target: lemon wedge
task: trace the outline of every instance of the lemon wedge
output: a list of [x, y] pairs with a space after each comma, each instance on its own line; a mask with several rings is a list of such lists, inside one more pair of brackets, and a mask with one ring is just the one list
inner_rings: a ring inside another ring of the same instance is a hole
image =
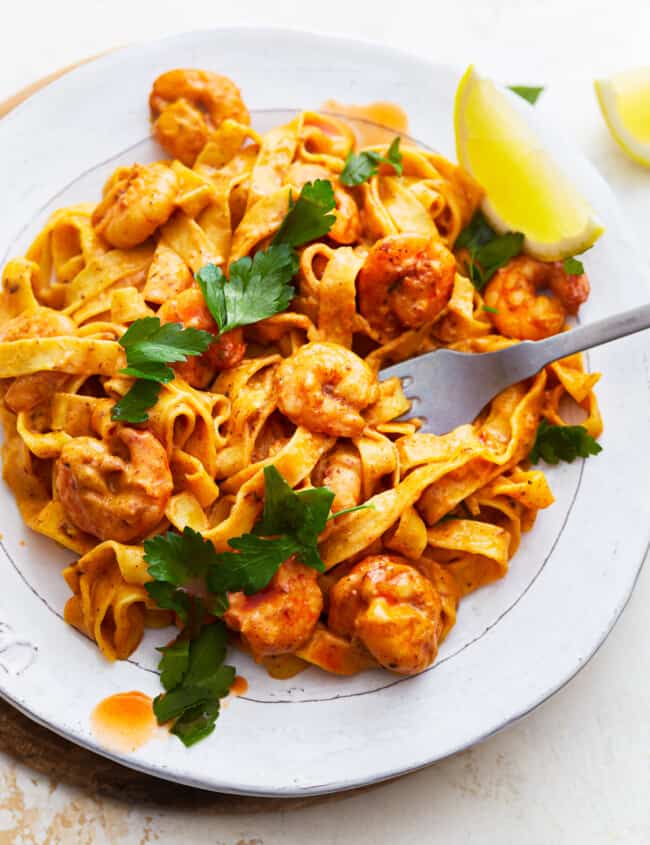
[[487, 191], [482, 204], [483, 213], [498, 232], [519, 231], [525, 235], [524, 248], [527, 253], [542, 260], [558, 260], [581, 253], [590, 247], [604, 231], [594, 212], [554, 161], [508, 93], [489, 80], [481, 78], [471, 65], [460, 80], [455, 99], [455, 129], [457, 156], [460, 163]]
[[650, 167], [650, 67], [618, 73], [608, 79], [596, 80], [594, 84], [600, 107], [611, 134], [629, 157], [645, 166]]

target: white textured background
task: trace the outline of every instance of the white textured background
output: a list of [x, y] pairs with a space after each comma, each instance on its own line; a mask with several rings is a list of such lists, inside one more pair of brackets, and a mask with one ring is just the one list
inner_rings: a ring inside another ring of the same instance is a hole
[[[623, 617], [601, 651], [572, 683], [527, 719], [476, 748], [419, 773], [361, 795], [304, 810], [249, 816], [166, 811], [151, 807], [91, 799], [77, 790], [54, 784], [0, 755], [0, 845], [209, 845], [417, 845], [437, 842], [452, 845], [645, 845], [650, 842], [650, 635], [647, 608], [650, 604], [650, 573], [646, 570]], [[650, 174], [623, 159], [601, 123], [591, 85], [593, 77], [648, 62], [650, 3], [646, 0], [397, 0], [274, 0], [239, 0], [238, 4], [212, 0], [15, 0], [4, 4], [0, 38], [0, 99], [56, 68], [117, 45], [187, 30], [225, 25], [271, 25], [325, 31], [377, 40], [438, 61], [464, 65], [472, 61], [506, 83], [547, 84], [547, 108], [573, 131], [579, 144], [611, 183], [643, 248], [650, 233]], [[641, 489], [650, 496], [650, 482], [644, 478]]]

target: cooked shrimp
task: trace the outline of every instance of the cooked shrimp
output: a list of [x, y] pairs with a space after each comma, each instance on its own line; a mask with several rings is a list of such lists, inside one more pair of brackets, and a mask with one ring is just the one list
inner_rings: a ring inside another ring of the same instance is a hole
[[206, 388], [214, 378], [218, 371], [232, 367], [239, 363], [243, 357], [246, 349], [241, 328], [218, 336], [218, 327], [208, 309], [201, 291], [195, 286], [182, 292], [161, 306], [157, 313], [162, 323], [179, 322], [186, 327], [205, 330], [215, 334], [215, 342], [200, 356], [191, 357], [185, 362], [174, 365], [176, 372], [193, 387]]
[[76, 326], [70, 318], [58, 311], [45, 307], [40, 307], [24, 312], [14, 317], [0, 328], [0, 341], [14, 341], [22, 339], [76, 335]]
[[[360, 239], [361, 231], [361, 223], [359, 209], [351, 193], [337, 181], [333, 185], [336, 207], [335, 213], [336, 219], [332, 227], [327, 234], [328, 238], [339, 244], [352, 244]], [[319, 179], [332, 180], [330, 171], [320, 165], [295, 162], [289, 169], [286, 180], [299, 191], [306, 183]]]
[[563, 262], [558, 261], [553, 264], [555, 269], [549, 282], [550, 290], [559, 298], [567, 312], [572, 315], [576, 315], [581, 305], [588, 300], [590, 292], [590, 284], [586, 274], [570, 274], [564, 269]]
[[334, 585], [329, 594], [328, 626], [336, 633], [362, 643], [381, 665], [400, 674], [415, 674], [424, 670], [435, 659], [441, 627], [441, 600], [432, 583], [400, 556], [378, 555], [365, 558]]
[[228, 117], [246, 125], [251, 121], [239, 90], [229, 78], [208, 71], [187, 69], [176, 69], [163, 74], [154, 81], [149, 101], [154, 124], [154, 135], [165, 150], [188, 166], [192, 166], [198, 154], [209, 139], [211, 131], [215, 129]]
[[[565, 271], [561, 262], [548, 263], [520, 254], [499, 270], [486, 286], [484, 296], [486, 305], [495, 312], [488, 315], [500, 334], [522, 340], [540, 340], [562, 331], [567, 313], [576, 314], [579, 306], [588, 298], [590, 287], [586, 275], [571, 275]], [[556, 296], [536, 295], [540, 289], [548, 289]]]
[[224, 615], [224, 621], [231, 629], [241, 632], [242, 637], [251, 649], [255, 657], [293, 652], [309, 638], [316, 625], [323, 607], [323, 595], [318, 585], [316, 571], [291, 558], [282, 564], [267, 587], [254, 595], [248, 596], [241, 592], [229, 594], [229, 608]]
[[341, 510], [357, 506], [361, 500], [361, 462], [358, 450], [350, 444], [341, 442], [319, 460], [312, 473], [311, 481], [314, 486], [324, 486], [330, 488], [335, 494], [331, 509], [334, 514]]
[[64, 373], [52, 371], [40, 371], [13, 379], [4, 396], [4, 402], [13, 412], [27, 411], [52, 398], [55, 394], [63, 389], [66, 382], [70, 377]]
[[388, 236], [376, 242], [369, 252], [358, 279], [359, 308], [370, 324], [387, 339], [394, 337], [407, 328], [417, 328], [436, 319], [449, 301], [454, 284], [456, 264], [453, 254], [442, 244], [420, 235], [405, 233]]
[[92, 221], [96, 231], [111, 245], [120, 248], [129, 248], [144, 242], [156, 229], [167, 221], [174, 210], [178, 187], [177, 177], [174, 171], [161, 161], [147, 165], [134, 164], [130, 169], [123, 168], [117, 178], [109, 180], [104, 197], [93, 212]]
[[359, 435], [366, 424], [360, 412], [377, 399], [378, 391], [376, 376], [368, 365], [351, 351], [332, 343], [310, 343], [301, 347], [292, 355], [281, 363], [276, 373], [279, 410], [296, 425], [336, 437], [353, 437]]
[[66, 443], [55, 466], [54, 475], [55, 490], [67, 516], [78, 528], [101, 539], [128, 543], [145, 536], [160, 523], [173, 489], [173, 481], [166, 454], [160, 443], [150, 432], [121, 427], [117, 431], [111, 444], [91, 437], [77, 437]]

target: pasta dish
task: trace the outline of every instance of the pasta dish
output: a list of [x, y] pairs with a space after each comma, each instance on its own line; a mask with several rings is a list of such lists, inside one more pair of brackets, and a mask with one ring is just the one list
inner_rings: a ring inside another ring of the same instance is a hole
[[[229, 79], [203, 70], [172, 70], [155, 79], [150, 96], [153, 131], [167, 158], [116, 169], [98, 200], [56, 210], [25, 254], [4, 266], [0, 304], [0, 371], [4, 474], [27, 526], [73, 551], [76, 559], [62, 572], [70, 591], [64, 620], [95, 642], [107, 660], [125, 659], [138, 647], [146, 627], [177, 626], [160, 664], [164, 693], [155, 702], [156, 717], [189, 745], [210, 732], [235, 673], [225, 662], [228, 643], [247, 651], [275, 677], [288, 677], [311, 665], [342, 676], [377, 667], [408, 676], [431, 666], [465, 595], [505, 575], [520, 540], [554, 498], [537, 460], [558, 461], [552, 443], [580, 429], [591, 442], [602, 430], [593, 387], [599, 375], [586, 373], [579, 355], [551, 364], [535, 377], [506, 389], [474, 420], [440, 437], [421, 430], [398, 379], [382, 379], [381, 368], [442, 346], [474, 354], [562, 332], [590, 293], [586, 275], [566, 262], [544, 263], [523, 253], [521, 234], [494, 232], [480, 211], [484, 190], [459, 166], [397, 134], [390, 143], [361, 145], [352, 120], [327, 112], [308, 111], [260, 136], [238, 91]], [[585, 419], [579, 428], [564, 421], [566, 399], [582, 407]]]

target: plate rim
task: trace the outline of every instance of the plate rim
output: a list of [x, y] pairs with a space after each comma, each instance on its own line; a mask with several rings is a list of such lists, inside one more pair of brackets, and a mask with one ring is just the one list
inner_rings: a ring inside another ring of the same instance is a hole
[[[218, 783], [208, 784], [204, 779], [195, 779], [149, 765], [128, 755], [113, 752], [61, 726], [41, 718], [26, 705], [6, 691], [0, 683], [0, 696], [31, 719], [68, 740], [123, 765], [155, 777], [213, 791], [261, 797], [283, 797], [327, 794], [379, 783], [426, 767], [437, 761], [481, 742], [528, 715], [571, 681], [599, 650], [627, 606], [639, 578], [650, 547], [650, 527], [646, 531], [646, 546], [640, 561], [636, 564], [634, 576], [616, 613], [608, 619], [597, 642], [581, 662], [533, 701], [499, 725], [445, 753], [428, 757], [411, 765], [403, 765], [381, 771], [375, 777], [343, 778], [335, 782], [301, 788], [281, 787], [272, 791], [242, 786], [229, 786]], [[403, 50], [373, 40], [314, 30], [269, 26], [230, 26], [197, 29], [158, 38], [142, 40], [114, 50], [75, 68], [51, 82], [17, 106], [0, 122], [0, 132], [28, 108], [36, 108], [53, 86], [65, 85], [69, 78], [90, 68], [119, 61], [120, 57], [135, 54], [155, 46], [192, 38], [206, 33], [263, 36], [269, 34], [301, 39], [312, 38], [318, 41], [336, 41], [347, 48], [357, 46], [381, 51], [390, 59], [400, 59], [415, 65], [456, 72], [457, 68], [447, 63], [435, 62], [419, 54], [414, 55]], [[593, 164], [592, 169], [609, 191], [619, 216], [625, 219], [616, 197]], [[642, 282], [647, 287], [647, 280], [642, 272]]]

